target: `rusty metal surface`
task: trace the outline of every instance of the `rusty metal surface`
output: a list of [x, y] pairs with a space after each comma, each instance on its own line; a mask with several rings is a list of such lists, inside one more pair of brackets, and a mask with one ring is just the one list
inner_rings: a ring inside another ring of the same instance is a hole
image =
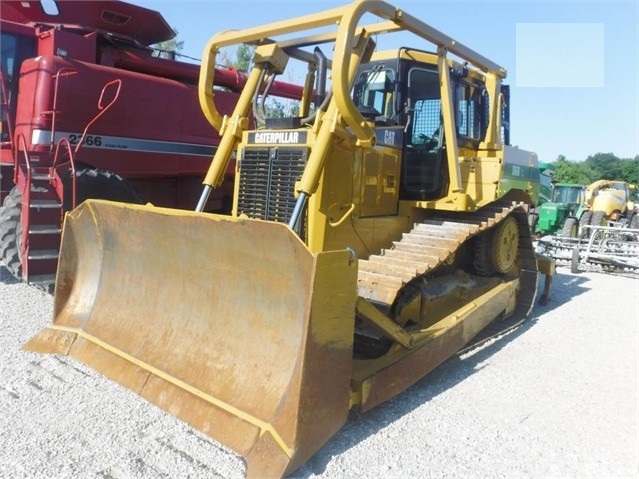
[[301, 241], [283, 224], [91, 200], [66, 217], [62, 248], [62, 258], [54, 300], [55, 322], [24, 346], [27, 350], [71, 355], [248, 458], [247, 469], [252, 476], [279, 475], [300, 465], [344, 424], [348, 412], [356, 283], [356, 265], [347, 251], [311, 254]]

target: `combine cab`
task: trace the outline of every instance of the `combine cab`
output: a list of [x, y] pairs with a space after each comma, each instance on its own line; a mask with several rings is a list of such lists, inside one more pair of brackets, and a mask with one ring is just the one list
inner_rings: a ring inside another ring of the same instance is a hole
[[[249, 477], [281, 476], [297, 469], [342, 427], [350, 410], [367, 411], [400, 393], [457, 352], [516, 325], [527, 317], [535, 301], [539, 269], [552, 274], [553, 262], [535, 257], [527, 220], [527, 205], [535, 203], [540, 182], [536, 155], [508, 145], [508, 89], [502, 83], [506, 70], [404, 11], [380, 1], [358, 1], [347, 6], [242, 31], [229, 30], [214, 36], [207, 45], [199, 86], [201, 109], [221, 135], [196, 212], [183, 211], [89, 199], [66, 216], [57, 280], [54, 322], [25, 345], [27, 350], [72, 355], [245, 456]], [[245, 43], [256, 46], [253, 68], [232, 114], [224, 117], [209, 87], [216, 82], [215, 58], [220, 48]], [[271, 81], [291, 64], [308, 65], [303, 97], [293, 117], [267, 118], [264, 107]], [[202, 212], [210, 193], [221, 184], [237, 151], [232, 215], [226, 216]], [[392, 32], [412, 32], [416, 47], [376, 52], [374, 40]], [[363, 25], [362, 17], [379, 17]]]

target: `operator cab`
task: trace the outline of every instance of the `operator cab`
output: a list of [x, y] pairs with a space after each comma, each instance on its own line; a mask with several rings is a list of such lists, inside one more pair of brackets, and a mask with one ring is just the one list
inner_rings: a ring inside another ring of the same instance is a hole
[[[378, 140], [385, 138], [383, 134], [390, 127], [401, 140], [402, 155], [400, 200], [433, 200], [446, 196], [449, 183], [442, 111], [440, 79], [437, 66], [437, 55], [431, 53], [403, 48], [389, 60], [375, 60], [360, 67], [353, 91], [354, 102], [364, 119], [374, 122], [379, 145], [392, 146]], [[456, 115], [455, 124], [457, 135], [456, 139], [458, 147], [477, 150], [481, 141], [485, 139], [488, 123], [488, 98], [485, 87], [481, 80], [472, 75], [462, 66], [454, 65], [450, 71]]]
[[583, 203], [585, 200], [585, 195], [584, 188], [580, 185], [558, 185], [554, 187], [552, 201], [553, 203], [570, 204]]
[[25, 33], [19, 33], [18, 30], [24, 30], [24, 27], [6, 22], [3, 26], [3, 30], [0, 34], [0, 84], [0, 141], [4, 147], [11, 148], [12, 121], [16, 114], [20, 66], [25, 59], [37, 56], [35, 39]]

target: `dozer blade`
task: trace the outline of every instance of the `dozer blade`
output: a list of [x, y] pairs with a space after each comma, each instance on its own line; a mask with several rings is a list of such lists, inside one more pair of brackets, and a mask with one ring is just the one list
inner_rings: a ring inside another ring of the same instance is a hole
[[344, 424], [348, 415], [357, 273], [357, 263], [346, 250], [313, 254], [287, 226], [268, 222], [95, 200], [89, 200], [66, 216], [54, 300], [54, 322], [24, 345], [28, 351], [71, 355], [246, 457], [248, 476], [263, 477], [281, 476], [299, 467]]

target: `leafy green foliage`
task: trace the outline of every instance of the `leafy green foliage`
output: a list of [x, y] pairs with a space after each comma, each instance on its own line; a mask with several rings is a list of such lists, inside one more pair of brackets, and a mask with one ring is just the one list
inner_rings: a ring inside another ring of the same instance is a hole
[[167, 56], [171, 57], [175, 54], [179, 54], [179, 52], [183, 49], [184, 45], [184, 41], [178, 39], [178, 33], [177, 29], [173, 28], [175, 35], [173, 39], [158, 43], [151, 46], [154, 50], [152, 56], [157, 57], [161, 57], [163, 58]]
[[232, 60], [228, 52], [226, 51], [221, 52], [220, 57], [220, 62], [223, 66], [236, 68], [238, 70], [244, 72], [248, 72], [250, 69], [256, 46], [250, 45], [242, 44], [237, 47], [235, 54], [235, 60]]
[[556, 170], [553, 180], [560, 183], [575, 183], [587, 185], [600, 179], [617, 180], [635, 184], [639, 183], [639, 154], [633, 158], [621, 159], [616, 156], [612, 153], [597, 153], [588, 157], [582, 162], [576, 162], [567, 160], [564, 155], [559, 155], [556, 161], [552, 163]]
[[241, 71], [248, 72], [251, 65], [251, 62], [254, 55], [255, 50], [255, 46], [251, 46], [244, 44], [238, 45], [237, 54], [237, 59], [236, 68]]

